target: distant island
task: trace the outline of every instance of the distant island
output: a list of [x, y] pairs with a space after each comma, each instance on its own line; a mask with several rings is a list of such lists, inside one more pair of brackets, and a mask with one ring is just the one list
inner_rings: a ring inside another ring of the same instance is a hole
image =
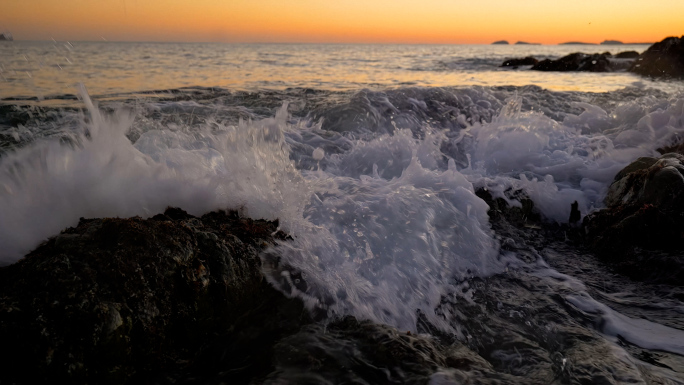
[[496, 41], [491, 44], [495, 45], [508, 45], [509, 43], [508, 41], [504, 40], [498, 40], [500, 41]]
[[[642, 42], [636, 43], [631, 42], [625, 43], [624, 42], [617, 40], [605, 40], [602, 42], [598, 44], [603, 45], [650, 45], [654, 43], [640, 43]], [[570, 41], [572, 42], [567, 42], [561, 43], [558, 45], [598, 45], [595, 43], [580, 42]]]
[[531, 43], [529, 42], [519, 41], [514, 44], [516, 45], [540, 45], [540, 43]]
[[558, 45], [597, 45], [594, 43], [580, 42], [570, 41], [572, 42], [567, 42], [561, 43]]
[[11, 33], [7, 32], [3, 32], [1, 33], [0, 34], [0, 41], [13, 41], [13, 37]]

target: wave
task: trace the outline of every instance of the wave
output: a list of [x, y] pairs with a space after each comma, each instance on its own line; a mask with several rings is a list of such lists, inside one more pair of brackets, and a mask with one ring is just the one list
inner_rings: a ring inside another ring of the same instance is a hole
[[[78, 222], [79, 217], [149, 217], [175, 205], [197, 215], [216, 209], [236, 209], [253, 218], [279, 219], [280, 227], [294, 237], [264, 255], [264, 267], [271, 282], [288, 294], [305, 299], [309, 306], [332, 316], [349, 314], [415, 331], [420, 316], [442, 329], [455, 330], [436, 309], [441, 299], [459, 288], [458, 283], [472, 277], [483, 277], [505, 271], [510, 261], [490, 227], [486, 204], [474, 194], [477, 188], [487, 188], [494, 196], [509, 199], [505, 191], [522, 190], [549, 221], [567, 222], [571, 203], [577, 201], [583, 215], [602, 205], [603, 194], [617, 171], [638, 156], [650, 155], [684, 135], [684, 99], [633, 88], [606, 95], [549, 92], [536, 87], [402, 88], [393, 90], [328, 93], [297, 89], [276, 92], [240, 93], [202, 89], [194, 96], [183, 93], [181, 97], [98, 107], [83, 89], [80, 94], [88, 113], [75, 120], [73, 111], [54, 119], [64, 124], [53, 137], [17, 137], [22, 146], [6, 151], [0, 159], [0, 246], [2, 264], [12, 263], [50, 236]], [[72, 138], [60, 141], [56, 135]]]

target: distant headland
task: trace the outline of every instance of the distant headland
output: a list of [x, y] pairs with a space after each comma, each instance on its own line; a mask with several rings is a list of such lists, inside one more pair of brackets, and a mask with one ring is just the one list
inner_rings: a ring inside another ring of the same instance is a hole
[[[629, 42], [625, 43], [621, 41], [617, 40], [605, 40], [600, 43], [595, 43], [576, 41], [570, 41], [557, 44], [560, 45], [650, 45], [654, 43], [646, 42]], [[499, 40], [490, 44], [494, 45], [509, 45], [510, 43], [506, 40]], [[533, 43], [522, 41], [517, 41], [514, 45], [540, 45], [540, 43]]]
[[571, 41], [569, 42], [559, 43], [559, 45], [596, 45], [596, 43], [580, 42], [575, 41]]
[[[514, 44], [517, 45], [540, 45], [540, 43], [533, 43], [522, 41], [518, 41]], [[490, 44], [497, 45], [509, 45], [510, 43], [506, 40], [500, 40], [492, 43]]]
[[12, 41], [14, 40], [12, 34], [8, 32], [0, 32], [0, 41]]

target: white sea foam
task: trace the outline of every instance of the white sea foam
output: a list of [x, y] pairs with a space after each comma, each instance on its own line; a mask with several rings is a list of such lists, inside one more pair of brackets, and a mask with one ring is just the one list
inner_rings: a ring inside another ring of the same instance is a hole
[[[294, 242], [281, 244], [274, 253], [284, 258], [284, 266], [273, 267], [269, 274], [273, 283], [292, 294], [303, 297], [312, 305], [326, 309], [329, 314], [348, 314], [414, 331], [419, 311], [435, 324], [448, 328], [447, 324], [435, 314], [435, 307], [454, 281], [473, 276], [481, 276], [501, 271], [503, 266], [497, 259], [497, 248], [488, 225], [487, 205], [474, 194], [472, 184], [457, 170], [452, 160], [447, 170], [437, 170], [433, 155], [439, 152], [436, 141], [414, 139], [407, 130], [393, 136], [383, 135], [372, 141], [359, 144], [349, 153], [331, 158], [328, 170], [308, 173], [315, 196], [305, 212], [312, 226], [298, 235]], [[301, 274], [307, 285], [305, 289], [290, 280], [293, 273]], [[384, 160], [379, 167], [376, 156]]]
[[458, 137], [459, 141], [469, 139], [465, 143], [472, 164], [464, 172], [472, 182], [501, 194], [507, 188], [522, 189], [529, 195], [537, 207], [547, 218], [561, 222], [567, 222], [570, 212], [570, 204], [577, 200], [581, 212], [585, 214], [592, 209], [603, 206], [602, 200], [609, 185], [617, 172], [639, 156], [657, 156], [656, 148], [675, 142], [684, 135], [684, 99], [675, 99], [666, 103], [640, 100], [620, 105], [611, 116], [597, 106], [584, 103], [576, 104], [585, 111], [578, 115], [569, 114], [562, 122], [555, 121], [538, 112], [521, 112], [521, 99], [514, 96], [491, 123], [476, 123], [467, 129], [468, 136]]
[[213, 130], [207, 128], [195, 133], [166, 130], [147, 131], [134, 145], [124, 136], [132, 122], [132, 117], [122, 113], [106, 118], [92, 105], [87, 94], [83, 93], [84, 100], [89, 107], [90, 123], [82, 125], [80, 145], [73, 147], [62, 145], [56, 140], [39, 141], [5, 156], [0, 160], [0, 263], [7, 264], [20, 258], [44, 240], [67, 227], [76, 225], [80, 217], [111, 217], [150, 216], [163, 211], [168, 206], [178, 206], [193, 214], [201, 214], [215, 209], [238, 208], [254, 218], [281, 219], [285, 226], [293, 222], [291, 218], [300, 218], [308, 193], [307, 186], [289, 159], [289, 152], [282, 133], [287, 113], [284, 107], [275, 118], [232, 126], [214, 125]]

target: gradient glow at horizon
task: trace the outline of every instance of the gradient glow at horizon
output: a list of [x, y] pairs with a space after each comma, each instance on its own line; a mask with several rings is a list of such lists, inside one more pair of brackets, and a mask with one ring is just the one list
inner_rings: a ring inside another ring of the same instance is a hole
[[226, 42], [432, 43], [487, 44], [499, 39], [554, 44], [566, 41], [600, 42], [608, 38], [627, 42], [655, 42], [665, 37], [684, 35], [684, 0], [580, 0], [551, 2], [547, 0], [480, 0], [476, 2], [461, 0], [347, 0], [340, 2], [323, 0], [6, 0], [0, 0], [0, 30], [10, 30], [17, 40], [95, 40], [126, 41]]

